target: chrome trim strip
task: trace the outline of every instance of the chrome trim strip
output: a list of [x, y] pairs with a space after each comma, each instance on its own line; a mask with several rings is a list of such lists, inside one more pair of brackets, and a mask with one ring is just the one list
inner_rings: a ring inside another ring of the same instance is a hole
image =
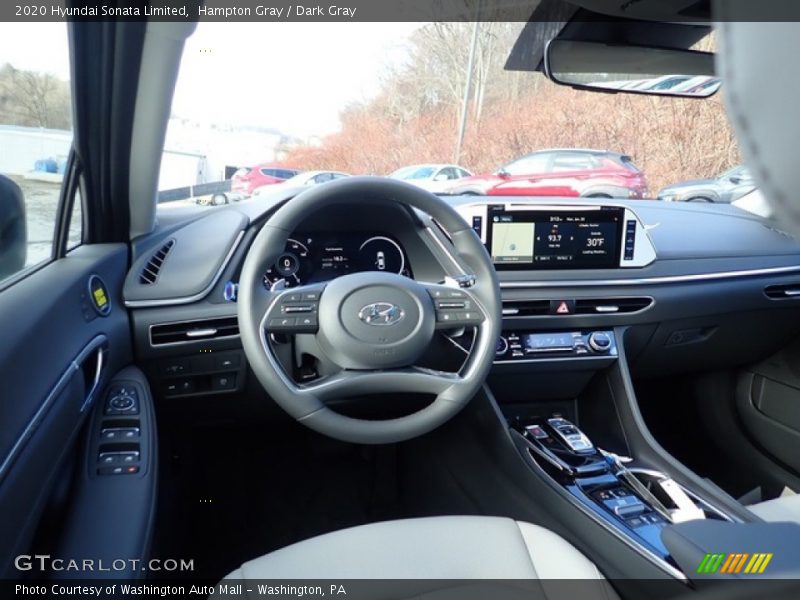
[[613, 354], [609, 354], [602, 356], [597, 356], [575, 355], [563, 357], [550, 357], [546, 355], [539, 355], [539, 358], [524, 359], [524, 358], [501, 360], [494, 360], [492, 364], [496, 365], [524, 364], [539, 363], [547, 363], [573, 361], [585, 361], [590, 360], [594, 361], [607, 360], [617, 360], [619, 355]]
[[216, 285], [233, 256], [245, 234], [245, 230], [241, 230], [234, 241], [216, 273], [207, 287], [198, 293], [191, 296], [164, 299], [142, 300], [124, 300], [125, 307], [134, 308], [142, 308], [166, 306], [189, 304], [201, 300], [207, 296]]
[[744, 270], [685, 275], [648, 277], [644, 278], [597, 280], [533, 281], [500, 281], [500, 287], [504, 289], [552, 288], [563, 287], [590, 287], [623, 286], [657, 285], [726, 279], [730, 279], [792, 273], [800, 273], [800, 266], [786, 266]]
[[[102, 351], [103, 346], [107, 343], [107, 336], [100, 334], [93, 338], [68, 364], [65, 370], [61, 375], [10, 449], [0, 465], [0, 483], [4, 478], [16, 460], [38, 428], [57, 397], [64, 390], [72, 376], [80, 370], [82, 361], [86, 359], [90, 353], [96, 350]], [[85, 405], [87, 399], [90, 400], [97, 388], [96, 384], [87, 393], [87, 397], [81, 405]], [[103, 373], [99, 370], [103, 362], [99, 362], [97, 378]]]
[[207, 328], [201, 329], [188, 330], [185, 335], [190, 338], [202, 338], [211, 336], [215, 336], [218, 330], [215, 328]]

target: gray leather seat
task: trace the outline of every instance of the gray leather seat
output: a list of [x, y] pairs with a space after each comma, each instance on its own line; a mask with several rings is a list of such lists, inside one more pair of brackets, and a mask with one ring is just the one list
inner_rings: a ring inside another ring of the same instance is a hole
[[297, 543], [248, 562], [230, 574], [226, 579], [323, 579], [336, 580], [359, 579], [501, 579], [510, 580], [577, 579], [592, 580], [592, 587], [586, 586], [590, 596], [606, 599], [615, 597], [614, 592], [593, 563], [567, 541], [547, 529], [528, 523], [497, 517], [446, 516], [382, 522], [338, 531]]
[[787, 522], [785, 521], [800, 523], [800, 494], [784, 496], [750, 505], [747, 508], [762, 519], [769, 522]]

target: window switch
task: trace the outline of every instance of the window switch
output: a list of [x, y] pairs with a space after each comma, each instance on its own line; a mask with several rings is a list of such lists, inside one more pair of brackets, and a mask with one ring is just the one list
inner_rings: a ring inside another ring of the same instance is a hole
[[102, 467], [98, 468], [97, 474], [103, 476], [112, 475], [116, 475], [135, 474], [139, 472], [139, 467], [134, 465], [124, 466]]

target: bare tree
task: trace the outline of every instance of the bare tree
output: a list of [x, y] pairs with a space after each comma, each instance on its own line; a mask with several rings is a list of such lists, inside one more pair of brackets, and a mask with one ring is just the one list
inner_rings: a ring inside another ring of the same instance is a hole
[[50, 74], [15, 69], [6, 63], [0, 70], [0, 122], [26, 126], [66, 129], [71, 128], [71, 115], [70, 92], [67, 83]]

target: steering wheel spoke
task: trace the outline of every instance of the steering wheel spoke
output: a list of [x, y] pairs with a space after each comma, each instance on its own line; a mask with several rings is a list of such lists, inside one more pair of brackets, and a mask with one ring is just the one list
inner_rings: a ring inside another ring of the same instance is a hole
[[472, 293], [463, 288], [446, 285], [423, 284], [433, 301], [436, 317], [436, 330], [456, 329], [479, 326], [488, 318], [481, 304]]
[[275, 294], [266, 311], [263, 320], [263, 326], [268, 333], [289, 335], [296, 334], [312, 334], [317, 332], [319, 327], [319, 308], [321, 296], [325, 288], [325, 284], [317, 284], [288, 289]]
[[421, 393], [439, 396], [456, 386], [463, 384], [464, 380], [458, 374], [435, 371], [416, 367], [380, 371], [354, 371], [344, 370], [316, 383], [296, 387], [298, 394], [312, 394], [322, 401], [340, 399], [344, 397], [360, 396], [372, 394], [401, 393]]

